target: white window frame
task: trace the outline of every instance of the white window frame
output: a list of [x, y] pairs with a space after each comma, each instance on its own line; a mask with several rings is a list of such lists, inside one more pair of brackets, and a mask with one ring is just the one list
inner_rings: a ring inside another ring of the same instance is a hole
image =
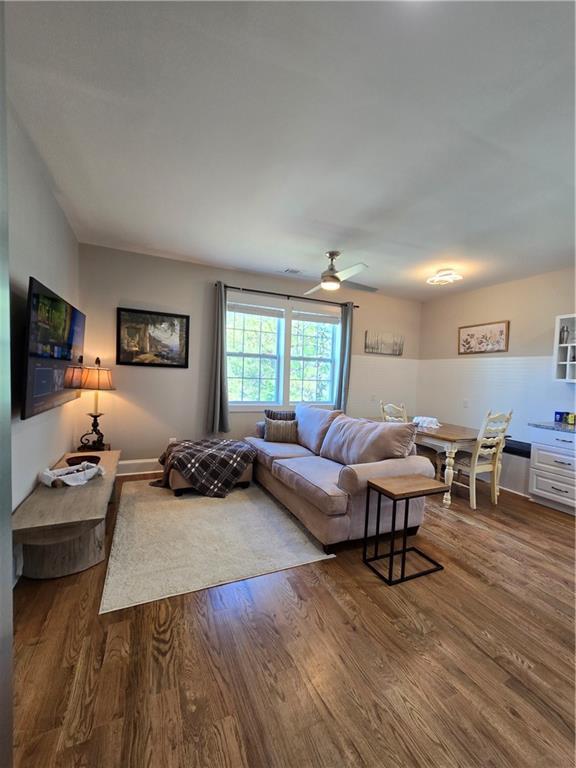
[[333, 404], [337, 386], [336, 378], [339, 364], [341, 321], [340, 307], [328, 304], [324, 305], [272, 296], [263, 296], [236, 291], [229, 289], [227, 299], [227, 305], [236, 305], [250, 307], [254, 309], [277, 309], [283, 312], [283, 329], [284, 341], [279, 350], [279, 362], [277, 374], [281, 385], [278, 390], [280, 397], [279, 402], [251, 402], [229, 401], [229, 412], [260, 412], [265, 408], [273, 408], [283, 409], [295, 406], [299, 401], [290, 401], [290, 358], [293, 315], [307, 315], [311, 318], [333, 323], [339, 327], [334, 341], [332, 395], [332, 400], [324, 402], [318, 401], [301, 401], [328, 407]]
[[[276, 373], [276, 394], [281, 396], [284, 379], [284, 359], [282, 338], [285, 334], [284, 327], [285, 321], [284, 312], [268, 311], [265, 310], [273, 310], [277, 308], [256, 304], [250, 300], [240, 301], [236, 300], [227, 300], [226, 311], [230, 305], [231, 310], [262, 316], [268, 314], [279, 319], [277, 335], [277, 343], [278, 355], [266, 355], [251, 353], [240, 353], [226, 352], [226, 365], [229, 354], [243, 359], [252, 358], [260, 359], [265, 358], [277, 360]], [[268, 407], [277, 407], [282, 404], [277, 401], [237, 401], [229, 400], [229, 408], [234, 411], [245, 411], [249, 412], [258, 411]]]
[[[313, 401], [294, 401], [290, 400], [286, 405], [293, 406], [301, 402], [328, 406], [334, 404], [337, 384], [336, 379], [337, 372], [341, 323], [340, 322], [340, 317], [315, 311], [304, 311], [292, 309], [290, 313], [290, 329], [285, 341], [286, 349], [290, 351], [290, 365], [286, 366], [286, 370], [285, 385], [288, 399], [290, 395], [290, 372], [292, 360], [306, 362], [330, 362], [332, 374], [331, 379], [331, 396], [328, 400], [324, 401], [317, 400]], [[334, 325], [336, 328], [333, 338], [333, 343], [332, 356], [329, 361], [323, 358], [312, 358], [304, 356], [298, 356], [292, 357], [291, 352], [292, 330], [292, 324], [293, 320], [308, 320], [312, 322], [320, 322]]]

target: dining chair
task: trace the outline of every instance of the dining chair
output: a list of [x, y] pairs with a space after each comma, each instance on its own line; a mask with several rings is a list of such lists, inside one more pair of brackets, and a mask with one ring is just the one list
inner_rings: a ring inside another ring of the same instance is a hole
[[381, 399], [380, 404], [380, 408], [383, 421], [398, 422], [408, 422], [408, 417], [405, 405], [403, 404], [398, 406], [391, 403], [385, 405]]
[[466, 451], [459, 451], [455, 459], [454, 469], [459, 475], [463, 471], [468, 473], [469, 479], [470, 508], [476, 509], [476, 476], [482, 474], [491, 472], [491, 501], [495, 506], [498, 502], [502, 457], [507, 431], [514, 411], [506, 413], [494, 413], [488, 411], [480, 428], [474, 449], [470, 452]]

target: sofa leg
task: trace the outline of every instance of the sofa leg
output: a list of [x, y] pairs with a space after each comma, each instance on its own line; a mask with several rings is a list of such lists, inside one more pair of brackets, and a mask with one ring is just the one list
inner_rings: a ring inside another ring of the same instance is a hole
[[174, 491], [173, 492], [175, 497], [180, 497], [183, 495], [184, 491], [183, 489], [174, 489]]
[[245, 481], [237, 483], [236, 482], [237, 487], [245, 489], [250, 487], [250, 481]]
[[323, 545], [322, 548], [325, 554], [330, 555], [328, 554], [333, 554], [334, 550], [334, 545]]

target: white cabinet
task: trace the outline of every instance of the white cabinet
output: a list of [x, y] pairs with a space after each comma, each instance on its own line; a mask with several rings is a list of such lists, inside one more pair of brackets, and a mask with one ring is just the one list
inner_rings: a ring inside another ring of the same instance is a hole
[[576, 383], [576, 315], [561, 315], [556, 318], [554, 344], [554, 376], [556, 380]]
[[531, 425], [532, 440], [530, 470], [529, 491], [535, 501], [571, 514], [576, 514], [576, 434], [572, 431], [550, 428], [538, 428]]

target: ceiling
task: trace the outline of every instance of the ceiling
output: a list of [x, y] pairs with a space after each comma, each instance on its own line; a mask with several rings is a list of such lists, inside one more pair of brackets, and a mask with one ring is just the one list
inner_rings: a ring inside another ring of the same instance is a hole
[[[8, 93], [11, 103], [50, 171], [60, 201], [80, 241], [275, 274], [294, 267], [311, 280], [325, 267], [324, 250], [342, 250], [341, 267], [363, 260], [370, 269], [356, 279], [390, 293], [422, 300], [574, 264], [574, 5], [569, 2], [203, 3], [131, 2], [11, 3], [6, 7]], [[426, 286], [425, 278], [442, 266], [456, 266], [466, 279], [448, 288]]]

